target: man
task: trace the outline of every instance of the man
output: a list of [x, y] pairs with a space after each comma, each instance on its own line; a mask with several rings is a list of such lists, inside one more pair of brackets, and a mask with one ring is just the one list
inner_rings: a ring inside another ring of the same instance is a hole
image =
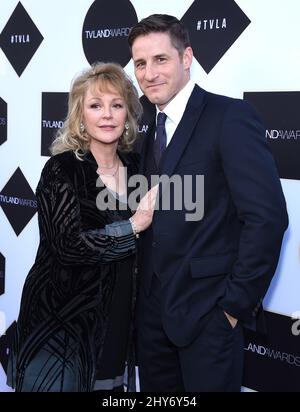
[[[143, 145], [141, 159], [141, 172], [149, 178], [153, 174], [172, 176], [204, 176], [204, 212], [198, 220], [187, 219], [187, 208], [183, 205], [180, 211], [175, 206], [175, 191], [167, 191], [170, 196], [170, 210], [155, 210], [152, 225], [141, 237], [141, 284], [137, 310], [138, 357], [141, 391], [240, 391], [243, 363], [243, 330], [245, 326], [254, 329], [261, 323], [262, 309], [261, 303], [275, 271], [279, 256], [283, 234], [288, 222], [284, 197], [275, 165], [264, 135], [264, 129], [254, 109], [245, 101], [208, 93], [190, 80], [190, 71], [193, 55], [187, 31], [176, 17], [165, 15], [151, 15], [132, 28], [129, 39], [137, 80], [141, 89], [148, 99], [156, 105], [157, 112], [165, 112], [165, 124], [149, 131]], [[194, 195], [199, 189], [194, 178], [190, 192]], [[161, 158], [155, 162], [155, 156], [162, 151]], [[167, 137], [164, 150], [163, 134]]]

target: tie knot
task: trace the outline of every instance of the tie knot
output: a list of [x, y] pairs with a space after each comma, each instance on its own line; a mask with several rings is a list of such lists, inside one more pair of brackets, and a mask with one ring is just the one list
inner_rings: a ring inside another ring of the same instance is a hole
[[164, 112], [159, 112], [157, 116], [157, 126], [164, 126], [167, 116]]

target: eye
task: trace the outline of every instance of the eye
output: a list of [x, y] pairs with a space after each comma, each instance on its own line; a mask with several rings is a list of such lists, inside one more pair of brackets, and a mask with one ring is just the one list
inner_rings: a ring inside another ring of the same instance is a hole
[[135, 68], [138, 69], [140, 69], [144, 67], [145, 65], [145, 63], [143, 62], [139, 62], [135, 64]]
[[94, 103], [90, 105], [90, 108], [95, 109], [99, 108], [100, 106], [100, 104], [98, 103]]

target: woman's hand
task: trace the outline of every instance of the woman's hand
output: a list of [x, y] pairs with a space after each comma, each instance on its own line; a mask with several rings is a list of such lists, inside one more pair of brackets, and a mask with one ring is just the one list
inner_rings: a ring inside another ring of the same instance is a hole
[[144, 196], [141, 200], [137, 209], [135, 213], [131, 218], [132, 225], [135, 232], [139, 233], [147, 229], [151, 225], [154, 211], [157, 194], [158, 189], [158, 185], [151, 188]]

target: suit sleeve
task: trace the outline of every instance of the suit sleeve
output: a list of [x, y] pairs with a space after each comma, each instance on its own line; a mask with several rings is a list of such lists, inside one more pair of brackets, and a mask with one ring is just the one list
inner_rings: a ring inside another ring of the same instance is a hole
[[219, 143], [222, 164], [228, 186], [242, 226], [238, 257], [233, 270], [227, 281], [225, 294], [219, 304], [226, 312], [239, 319], [249, 318], [249, 314], [255, 317], [276, 269], [279, 257], [283, 235], [288, 223], [285, 201], [275, 163], [269, 147], [265, 137], [265, 130], [255, 110], [247, 102], [235, 100], [230, 106], [225, 116]]
[[85, 265], [110, 262], [120, 260], [134, 253], [136, 249], [136, 242], [130, 222], [127, 220], [115, 222], [107, 225], [102, 229], [82, 230], [81, 227], [80, 206], [76, 190], [71, 183], [61, 167], [56, 162], [49, 162], [44, 169], [37, 190], [38, 207], [40, 232], [47, 242], [53, 253], [62, 265]]

